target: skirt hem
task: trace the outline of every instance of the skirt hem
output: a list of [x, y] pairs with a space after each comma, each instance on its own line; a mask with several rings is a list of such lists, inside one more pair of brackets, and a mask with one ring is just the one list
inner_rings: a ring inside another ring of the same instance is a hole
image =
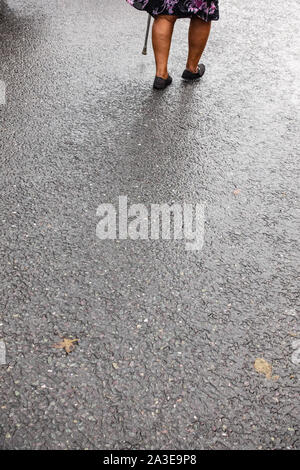
[[219, 4], [218, 0], [207, 0], [203, 3], [201, 9], [201, 3], [198, 2], [198, 8], [196, 8], [196, 4], [192, 12], [191, 9], [193, 0], [187, 1], [189, 0], [175, 0], [168, 5], [165, 0], [127, 0], [128, 3], [138, 10], [147, 12], [149, 14], [154, 18], [161, 15], [168, 16], [175, 16], [178, 18], [190, 18], [197, 17], [207, 22], [219, 20]]

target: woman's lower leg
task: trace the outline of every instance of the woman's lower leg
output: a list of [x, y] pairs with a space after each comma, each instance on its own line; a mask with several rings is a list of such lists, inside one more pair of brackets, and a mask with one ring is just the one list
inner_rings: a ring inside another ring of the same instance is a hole
[[189, 35], [189, 50], [186, 68], [195, 74], [197, 71], [197, 67], [206, 45], [209, 37], [211, 26], [211, 22], [206, 22], [197, 17], [193, 17], [190, 22]]
[[168, 60], [174, 26], [177, 17], [170, 15], [160, 15], [155, 18], [152, 30], [152, 40], [154, 53], [155, 57], [156, 67], [156, 76], [166, 79], [168, 76]]

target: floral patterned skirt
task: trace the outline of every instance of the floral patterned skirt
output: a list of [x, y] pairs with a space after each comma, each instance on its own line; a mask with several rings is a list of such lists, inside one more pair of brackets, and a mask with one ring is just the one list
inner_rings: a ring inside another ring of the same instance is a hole
[[137, 9], [146, 11], [153, 16], [162, 15], [174, 15], [183, 18], [190, 18], [193, 16], [197, 16], [206, 21], [217, 20], [219, 19], [219, 11], [218, 0], [125, 0], [131, 5]]

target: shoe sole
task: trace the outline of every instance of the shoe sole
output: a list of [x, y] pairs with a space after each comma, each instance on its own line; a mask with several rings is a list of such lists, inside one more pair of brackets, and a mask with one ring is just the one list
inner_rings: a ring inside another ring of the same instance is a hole
[[181, 77], [183, 81], [188, 82], [195, 82], [200, 81], [202, 77], [200, 77], [193, 79], [189, 79]]
[[159, 90], [163, 90], [167, 88], [167, 87], [171, 85], [172, 82], [166, 85], [161, 87], [157, 86], [153, 86], [153, 89]]

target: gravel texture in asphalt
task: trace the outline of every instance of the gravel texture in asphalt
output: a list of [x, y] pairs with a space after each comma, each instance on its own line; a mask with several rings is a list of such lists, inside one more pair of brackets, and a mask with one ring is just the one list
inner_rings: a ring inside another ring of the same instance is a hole
[[[204, 57], [207, 73], [198, 84], [186, 84], [179, 79], [186, 63], [188, 19], [177, 22], [169, 65], [174, 82], [165, 92], [153, 92], [153, 54], [141, 55], [147, 16], [129, 6], [124, 0], [50, 0], [0, 0], [1, 160], [0, 189], [1, 342], [0, 379], [0, 447], [8, 449], [299, 449], [299, 404], [297, 400], [299, 367], [299, 326], [297, 316], [297, 254], [299, 250], [296, 220], [299, 131], [299, 69], [296, 56], [299, 45], [300, 3], [291, 0], [287, 9], [279, 0], [264, 0], [263, 12], [259, 1], [220, 1], [221, 20], [215, 24]], [[184, 240], [101, 240], [96, 237], [97, 209], [102, 202], [117, 204], [120, 195], [128, 195], [128, 203], [205, 203], [205, 237], [202, 251], [186, 251]], [[79, 340], [69, 355], [53, 346], [62, 336]]]

